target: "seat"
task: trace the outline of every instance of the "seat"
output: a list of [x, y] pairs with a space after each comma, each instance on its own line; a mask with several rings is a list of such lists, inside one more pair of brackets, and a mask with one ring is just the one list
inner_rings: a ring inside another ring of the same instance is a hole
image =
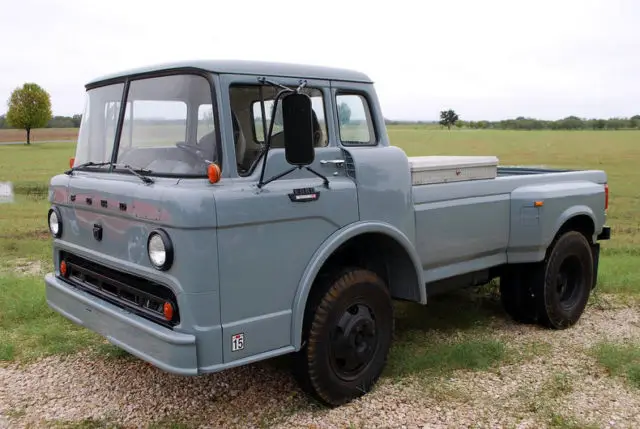
[[[246, 149], [246, 140], [243, 133], [238, 119], [235, 113], [232, 111], [232, 121], [234, 140], [236, 159], [236, 163], [242, 165]], [[214, 153], [216, 149], [216, 139], [215, 130], [203, 136], [198, 142], [198, 146], [203, 147], [208, 147], [212, 148], [212, 152]]]

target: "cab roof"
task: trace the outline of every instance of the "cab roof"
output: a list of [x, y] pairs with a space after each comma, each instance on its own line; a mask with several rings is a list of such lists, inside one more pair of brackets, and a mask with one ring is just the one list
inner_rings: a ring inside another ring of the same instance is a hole
[[94, 79], [86, 84], [87, 88], [101, 85], [110, 81], [119, 80], [125, 77], [145, 73], [149, 73], [179, 69], [195, 69], [222, 74], [236, 74], [265, 75], [285, 77], [348, 81], [355, 82], [372, 83], [371, 79], [365, 74], [354, 70], [330, 67], [300, 64], [259, 61], [233, 60], [194, 60], [159, 64], [121, 71]]

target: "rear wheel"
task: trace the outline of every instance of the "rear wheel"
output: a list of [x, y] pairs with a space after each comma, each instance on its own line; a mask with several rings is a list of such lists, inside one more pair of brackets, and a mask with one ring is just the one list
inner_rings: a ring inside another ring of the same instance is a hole
[[590, 244], [582, 233], [575, 231], [571, 231], [562, 235], [556, 242], [546, 261], [543, 279], [536, 283], [533, 290], [539, 321], [542, 325], [555, 329], [562, 329], [567, 328], [575, 324], [583, 313], [588, 301], [593, 281], [594, 270], [592, 253]]
[[308, 310], [308, 321], [305, 334], [306, 344], [295, 357], [296, 361], [296, 375], [301, 386], [326, 404], [332, 406], [344, 404], [370, 391], [377, 381], [385, 366], [393, 334], [393, 312], [391, 299], [386, 285], [376, 274], [368, 270], [356, 268], [343, 271], [324, 285], [322, 294]]
[[568, 231], [559, 236], [551, 246], [545, 259], [539, 263], [516, 265], [509, 268], [500, 280], [501, 299], [505, 310], [514, 320], [525, 323], [535, 322], [553, 329], [565, 329], [575, 324], [584, 312], [590, 294], [594, 273], [594, 268], [591, 247], [585, 236], [577, 231]]

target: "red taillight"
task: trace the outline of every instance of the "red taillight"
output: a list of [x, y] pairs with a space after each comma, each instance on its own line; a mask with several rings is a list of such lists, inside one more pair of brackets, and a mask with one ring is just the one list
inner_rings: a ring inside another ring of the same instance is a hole
[[73, 156], [71, 159], [70, 157], [69, 163], [69, 167], [72, 168], [73, 168], [75, 162], [75, 158]]
[[604, 185], [605, 195], [605, 210], [607, 210], [609, 206], [609, 188], [608, 183]]
[[63, 259], [60, 263], [60, 272], [64, 278], [65, 277], [67, 276], [67, 265], [65, 261]]

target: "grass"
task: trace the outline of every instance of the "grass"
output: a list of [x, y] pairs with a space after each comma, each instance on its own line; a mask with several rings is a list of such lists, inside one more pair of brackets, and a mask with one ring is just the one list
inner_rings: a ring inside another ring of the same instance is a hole
[[598, 361], [607, 371], [611, 376], [624, 378], [630, 385], [640, 389], [640, 344], [618, 344], [607, 342], [602, 342], [593, 347], [593, 351]]
[[503, 360], [505, 356], [505, 345], [500, 341], [489, 338], [478, 338], [472, 337], [460, 340], [456, 339], [452, 341], [425, 340], [417, 336], [413, 337], [409, 336], [404, 338], [403, 342], [396, 344], [390, 357], [389, 375], [396, 376], [404, 376], [418, 373], [441, 376], [460, 369], [471, 370], [484, 370]]
[[[66, 169], [75, 149], [75, 143], [40, 143], [38, 137], [53, 136], [36, 130], [33, 145], [0, 145], [0, 181], [12, 181], [16, 195], [15, 203], [2, 205], [0, 212], [0, 304], [5, 311], [0, 315], [0, 361], [14, 361], [90, 348], [103, 355], [118, 358], [126, 355], [113, 346], [106, 345], [96, 336], [68, 322], [46, 306], [42, 274], [51, 269], [50, 240], [46, 224], [47, 186], [50, 177]], [[438, 130], [430, 126], [389, 126], [388, 131], [392, 143], [403, 148], [410, 155], [497, 155], [502, 165], [543, 165], [581, 169], [594, 168], [607, 170], [610, 187], [610, 208], [607, 221], [612, 227], [612, 240], [603, 244], [598, 291], [625, 297], [640, 296], [640, 236], [637, 216], [640, 209], [640, 170], [636, 167], [640, 154], [640, 131], [546, 131]], [[435, 373], [442, 374], [457, 369], [484, 369], [510, 359], [515, 352], [486, 333], [493, 321], [504, 317], [494, 290], [490, 286], [479, 294], [463, 293], [466, 300], [455, 294], [435, 299], [426, 307], [404, 303], [398, 305], [397, 334], [388, 370], [389, 374]], [[0, 131], [0, 141], [14, 138]], [[74, 130], [67, 130], [67, 135], [75, 137]]]
[[57, 421], [49, 422], [48, 426], [54, 429], [62, 428], [69, 429], [124, 429], [124, 426], [112, 422], [108, 420], [90, 418], [86, 418], [78, 421]]
[[44, 298], [44, 284], [41, 278], [7, 276], [0, 276], [0, 306], [3, 310], [0, 314], [0, 360], [8, 361], [15, 360], [27, 361], [39, 357], [54, 354], [68, 354], [92, 346], [96, 346], [103, 341], [94, 333], [69, 322], [49, 309]]

